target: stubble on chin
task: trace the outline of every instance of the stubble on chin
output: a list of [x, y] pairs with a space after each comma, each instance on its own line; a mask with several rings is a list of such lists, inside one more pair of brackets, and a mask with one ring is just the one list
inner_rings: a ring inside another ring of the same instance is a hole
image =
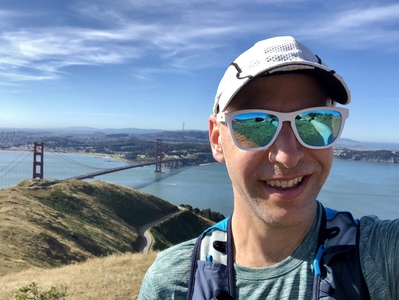
[[287, 204], [286, 206], [276, 206], [268, 207], [263, 204], [264, 200], [254, 199], [252, 202], [252, 209], [254, 216], [268, 227], [274, 229], [284, 229], [292, 227], [305, 226], [309, 224], [313, 223], [316, 211], [317, 205], [315, 200], [308, 202], [300, 207], [299, 208], [295, 206]]

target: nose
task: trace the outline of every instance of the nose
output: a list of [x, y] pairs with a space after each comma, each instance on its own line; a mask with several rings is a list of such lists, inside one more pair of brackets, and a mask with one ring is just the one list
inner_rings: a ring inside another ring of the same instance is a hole
[[304, 156], [303, 146], [299, 143], [289, 123], [290, 122], [284, 122], [280, 131], [276, 139], [269, 149], [269, 159], [271, 162], [283, 165], [286, 168], [291, 168], [295, 167], [298, 163]]

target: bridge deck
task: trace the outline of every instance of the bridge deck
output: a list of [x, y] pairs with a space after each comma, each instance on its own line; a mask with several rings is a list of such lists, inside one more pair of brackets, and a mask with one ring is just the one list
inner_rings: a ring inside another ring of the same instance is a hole
[[113, 168], [103, 170], [86, 174], [68, 178], [66, 179], [76, 179], [81, 180], [89, 178], [92, 178], [97, 176], [111, 173], [115, 172], [129, 169], [133, 168], [146, 166], [149, 165], [160, 164], [169, 162], [174, 161], [176, 161], [176, 159], [168, 159], [170, 160], [155, 161], [151, 162], [147, 162], [135, 164], [130, 164], [126, 166], [124, 166]]

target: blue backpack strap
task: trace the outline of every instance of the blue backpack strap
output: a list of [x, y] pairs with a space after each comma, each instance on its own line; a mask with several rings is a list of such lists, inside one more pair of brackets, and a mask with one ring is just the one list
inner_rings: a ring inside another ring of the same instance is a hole
[[198, 237], [194, 247], [192, 258], [189, 282], [187, 296], [187, 300], [196, 299], [234, 299], [235, 295], [235, 284], [232, 245], [231, 222], [231, 218], [227, 218], [206, 230]]
[[361, 269], [359, 255], [359, 221], [355, 219], [349, 212], [341, 212], [322, 207], [322, 222], [320, 227], [319, 240], [319, 247], [314, 262], [314, 274], [313, 299], [370, 299], [367, 286], [364, 279]]
[[192, 255], [190, 273], [188, 288], [187, 296], [187, 300], [191, 300], [193, 296], [194, 288], [195, 277], [197, 266], [197, 261], [199, 257], [199, 254], [202, 240], [200, 235], [200, 237], [198, 237], [194, 246], [193, 252]]

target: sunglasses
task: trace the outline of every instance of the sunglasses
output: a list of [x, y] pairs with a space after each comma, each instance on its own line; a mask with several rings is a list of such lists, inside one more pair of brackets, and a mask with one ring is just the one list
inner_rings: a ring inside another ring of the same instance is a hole
[[253, 109], [245, 110], [240, 110], [228, 113], [217, 113], [217, 121], [227, 123], [232, 137], [237, 147], [244, 150], [259, 150], [267, 148], [274, 143], [285, 121], [289, 121], [294, 134], [299, 142], [304, 146], [311, 149], [324, 149], [333, 146], [339, 138], [342, 132], [345, 121], [349, 115], [349, 110], [345, 108], [335, 107], [316, 107], [287, 113], [264, 110]]

